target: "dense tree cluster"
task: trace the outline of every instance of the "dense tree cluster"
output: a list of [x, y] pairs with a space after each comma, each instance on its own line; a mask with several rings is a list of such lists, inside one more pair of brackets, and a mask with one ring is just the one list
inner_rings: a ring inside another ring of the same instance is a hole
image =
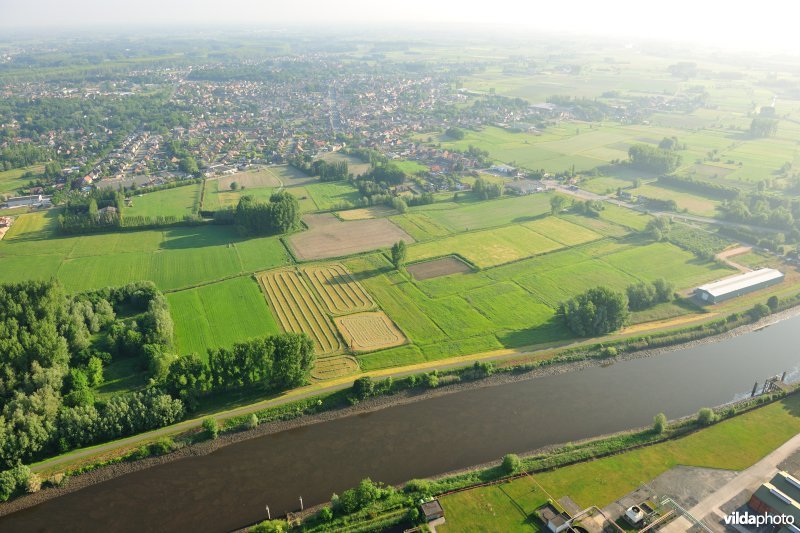
[[463, 140], [465, 137], [465, 133], [463, 129], [454, 126], [446, 129], [445, 134], [448, 137], [454, 140]]
[[209, 350], [207, 364], [195, 354], [182, 356], [171, 363], [164, 382], [166, 390], [175, 397], [180, 398], [191, 409], [195, 408], [198, 400], [202, 395], [215, 391], [226, 391], [255, 386], [273, 390], [282, 390], [298, 386], [305, 382], [315, 360], [313, 342], [305, 334], [286, 333], [237, 343], [233, 347]]
[[39, 162], [48, 160], [52, 155], [49, 150], [32, 145], [28, 143], [16, 143], [0, 150], [0, 170], [8, 170], [28, 166]]
[[479, 199], [484, 200], [496, 198], [500, 197], [502, 194], [502, 188], [497, 184], [488, 182], [482, 178], [477, 177], [473, 185], [472, 190]]
[[[106, 402], [94, 398], [92, 388], [102, 382], [103, 368], [112, 358], [111, 351], [118, 357], [151, 353], [153, 365], [172, 344], [172, 321], [163, 296], [148, 282], [68, 296], [56, 282], [27, 282], [0, 286], [0, 468], [9, 468], [19, 461], [26, 461], [79, 446], [116, 438], [174, 422], [183, 416], [183, 404], [154, 388], [117, 396]], [[123, 310], [136, 319], [117, 317]], [[108, 337], [107, 343], [96, 340]]]
[[663, 149], [647, 144], [634, 144], [629, 149], [629, 154], [630, 164], [634, 167], [640, 170], [657, 174], [664, 174], [672, 172], [680, 166], [681, 157], [673, 151]]
[[774, 228], [795, 235], [795, 241], [800, 227], [800, 200], [783, 197], [762, 192], [754, 192], [735, 200], [724, 203], [721, 207], [724, 217], [730, 220], [766, 227]]
[[624, 294], [602, 286], [591, 289], [562, 304], [559, 308], [558, 313], [572, 332], [577, 335], [582, 337], [601, 335], [614, 331], [620, 328], [626, 323], [629, 316], [627, 296]]
[[759, 116], [752, 119], [749, 131], [751, 136], [757, 138], [773, 137], [777, 133], [778, 121], [775, 119], [764, 116]]
[[300, 210], [298, 201], [294, 196], [284, 190], [273, 194], [266, 203], [249, 195], [242, 196], [233, 214], [233, 219], [235, 223], [249, 233], [254, 234], [271, 234], [284, 233], [298, 227], [300, 220]]
[[657, 304], [671, 301], [673, 297], [674, 286], [663, 278], [659, 278], [652, 282], [640, 282], [636, 284], [629, 285], [626, 290], [629, 309], [633, 311], [644, 310]]

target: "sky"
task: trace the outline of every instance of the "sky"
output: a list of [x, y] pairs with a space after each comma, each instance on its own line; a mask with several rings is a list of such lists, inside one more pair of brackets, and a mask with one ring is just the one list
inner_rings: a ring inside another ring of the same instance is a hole
[[192, 25], [305, 26], [367, 25], [392, 27], [397, 29], [421, 26], [457, 30], [469, 27], [477, 31], [498, 32], [546, 31], [552, 33], [607, 35], [623, 38], [640, 38], [712, 44], [732, 49], [769, 50], [800, 54], [800, 41], [793, 37], [799, 9], [791, 0], [760, 0], [756, 2], [742, 2], [735, 0], [672, 0], [657, 2], [638, 0], [460, 0], [456, 1], [420, 0], [45, 0], [0, 0], [0, 31], [33, 29], [97, 27], [130, 28], [134, 26]]

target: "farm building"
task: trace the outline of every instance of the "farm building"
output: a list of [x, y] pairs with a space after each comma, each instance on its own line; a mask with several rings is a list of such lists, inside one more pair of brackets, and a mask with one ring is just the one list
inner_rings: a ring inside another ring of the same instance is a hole
[[780, 283], [785, 277], [783, 273], [774, 269], [764, 268], [727, 278], [696, 288], [694, 294], [701, 302], [714, 304]]
[[[763, 483], [753, 494], [748, 502], [749, 507], [757, 514], [770, 516], [781, 515], [793, 516], [795, 522], [800, 524], [800, 481], [785, 471], [780, 471], [768, 482]], [[786, 528], [790, 531], [800, 531], [796, 526], [790, 526]]]

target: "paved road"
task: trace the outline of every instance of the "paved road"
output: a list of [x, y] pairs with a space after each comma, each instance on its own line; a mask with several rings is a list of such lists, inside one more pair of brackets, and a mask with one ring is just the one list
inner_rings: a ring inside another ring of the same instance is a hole
[[[777, 466], [800, 448], [800, 434], [797, 434], [777, 449], [752, 466], [744, 470], [728, 483], [699, 502], [688, 511], [692, 516], [701, 520], [713, 514], [724, 517], [725, 513], [719, 508], [745, 490], [754, 490], [764, 482], [770, 480], [779, 470]], [[689, 530], [689, 522], [684, 517], [672, 522], [662, 529], [662, 533], [682, 533]], [[716, 522], [715, 518], [712, 522]]]

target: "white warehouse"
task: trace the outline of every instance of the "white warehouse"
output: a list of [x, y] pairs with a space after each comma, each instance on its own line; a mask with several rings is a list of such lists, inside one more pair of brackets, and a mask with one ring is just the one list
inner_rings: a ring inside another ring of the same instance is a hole
[[783, 282], [785, 276], [782, 272], [769, 268], [764, 268], [716, 281], [696, 288], [694, 294], [701, 302], [715, 304], [733, 298], [767, 287]]

